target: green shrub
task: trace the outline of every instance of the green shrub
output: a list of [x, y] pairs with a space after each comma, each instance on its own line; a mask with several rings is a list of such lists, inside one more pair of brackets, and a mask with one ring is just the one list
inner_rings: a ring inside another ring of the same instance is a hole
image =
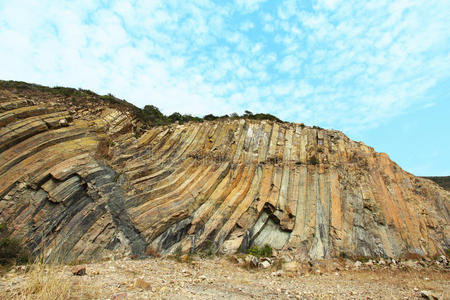
[[273, 251], [271, 246], [267, 244], [264, 245], [264, 246], [260, 248], [256, 245], [255, 245], [248, 249], [248, 254], [259, 257], [267, 257], [271, 256]]
[[[158, 108], [152, 105], [147, 105], [141, 109], [130, 103], [118, 98], [111, 94], [103, 95], [99, 95], [89, 90], [80, 88], [78, 89], [59, 86], [49, 87], [24, 82], [12, 81], [6, 81], [0, 80], [0, 89], [13, 89], [22, 92], [26, 94], [45, 93], [55, 96], [62, 96], [75, 103], [88, 100], [93, 101], [106, 102], [115, 107], [133, 112], [145, 125], [153, 126], [168, 125], [175, 122], [183, 123], [192, 121], [197, 122], [219, 120], [235, 120], [239, 119], [268, 120], [278, 122], [283, 122], [273, 115], [264, 113], [253, 113], [247, 110], [241, 115], [234, 113], [228, 115], [216, 116], [212, 114], [206, 115], [202, 118], [189, 115], [182, 115], [176, 112], [169, 116], [164, 115]], [[302, 128], [305, 126], [301, 124]]]
[[52, 91], [56, 94], [61, 94], [67, 97], [69, 97], [76, 93], [77, 91], [77, 90], [73, 88], [68, 88], [59, 86], [55, 86]]
[[247, 117], [251, 119], [258, 120], [267, 120], [279, 122], [283, 122], [280, 119], [270, 114], [262, 113], [258, 113], [256, 114], [248, 115]]
[[206, 240], [205, 243], [205, 247], [203, 251], [202, 250], [202, 255], [208, 257], [209, 257], [213, 256], [216, 252], [216, 247], [213, 241], [209, 240]]
[[312, 156], [309, 160], [309, 163], [313, 165], [315, 165], [319, 164], [319, 161], [316, 156]]
[[156, 107], [152, 105], [145, 105], [143, 110], [141, 112], [141, 116], [145, 121], [149, 122], [154, 123], [157, 125], [164, 125], [169, 123], [169, 121], [165, 115], [161, 113], [159, 109]]
[[173, 123], [177, 121], [181, 123], [185, 122], [183, 117], [180, 113], [176, 112], [172, 114], [167, 118]]
[[232, 120], [237, 119], [239, 119], [239, 115], [236, 113], [232, 113], [230, 116], [230, 117]]
[[208, 114], [204, 116], [203, 119], [207, 121], [213, 121], [218, 119], [219, 117], [216, 116], [212, 114]]
[[0, 265], [8, 265], [16, 263], [20, 264], [28, 262], [30, 257], [28, 251], [26, 251], [19, 241], [15, 239], [10, 237], [10, 232], [7, 227], [7, 223], [0, 223]]

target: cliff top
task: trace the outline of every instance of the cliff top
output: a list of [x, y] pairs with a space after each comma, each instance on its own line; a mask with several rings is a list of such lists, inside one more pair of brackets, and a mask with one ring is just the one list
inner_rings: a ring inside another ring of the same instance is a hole
[[[168, 116], [164, 115], [156, 106], [151, 105], [147, 105], [142, 109], [122, 99], [120, 99], [111, 94], [103, 95], [99, 95], [87, 89], [79, 89], [57, 86], [53, 87], [49, 87], [36, 84], [18, 81], [6, 81], [0, 80], [0, 89], [4, 91], [8, 91], [16, 95], [24, 97], [38, 97], [44, 101], [64, 101], [69, 104], [80, 105], [91, 103], [100, 103], [105, 106], [128, 112], [138, 119], [144, 124], [149, 126], [168, 125], [175, 123], [197, 122], [232, 119], [241, 119], [268, 120], [285, 123], [278, 118], [270, 114], [262, 113], [254, 114], [247, 110], [242, 116], [235, 113], [230, 115], [216, 116], [212, 114], [208, 114], [203, 117], [198, 117], [186, 114], [176, 112]], [[3, 97], [8, 96], [3, 94]]]

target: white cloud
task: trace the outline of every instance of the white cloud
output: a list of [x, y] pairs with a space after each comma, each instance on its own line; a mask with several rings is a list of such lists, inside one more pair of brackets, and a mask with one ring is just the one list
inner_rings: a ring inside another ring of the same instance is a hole
[[260, 52], [263, 47], [261, 43], [258, 43], [253, 46], [251, 51], [253, 52], [251, 53], [256, 53]]
[[242, 31], [247, 31], [253, 28], [254, 28], [254, 23], [249, 21], [245, 21], [247, 22], [242, 23], [241, 27], [240, 27]]
[[239, 8], [244, 10], [244, 12], [252, 12], [258, 9], [261, 3], [266, 1], [264, 0], [235, 0], [235, 2]]
[[296, 73], [300, 72], [301, 61], [297, 56], [293, 55], [289, 55], [285, 57], [284, 57], [280, 64], [276, 66], [280, 72], [287, 73]]
[[88, 88], [101, 93], [109, 92], [132, 101], [139, 106], [154, 104], [167, 113], [175, 112], [204, 114], [209, 113], [222, 114], [249, 108], [255, 112], [259, 109], [296, 121], [353, 131], [375, 126], [417, 104], [424, 106], [431, 102], [423, 97], [431, 90], [449, 78], [450, 61], [449, 46], [450, 2], [441, 0], [347, 1], [323, 0], [308, 8], [302, 3], [293, 1], [275, 2], [235, 0], [235, 6], [205, 0], [192, 2], [178, 1], [138, 1], [132, 5], [128, 2], [114, 2], [109, 6], [86, 0], [82, 5], [72, 2], [31, 1], [24, 4], [13, 0], [0, 4], [0, 55], [1, 59], [0, 78], [30, 81], [50, 85], [61, 85]]
[[337, 8], [337, 7], [341, 2], [341, 0], [318, 0], [314, 8], [316, 9], [320, 9], [333, 10]]

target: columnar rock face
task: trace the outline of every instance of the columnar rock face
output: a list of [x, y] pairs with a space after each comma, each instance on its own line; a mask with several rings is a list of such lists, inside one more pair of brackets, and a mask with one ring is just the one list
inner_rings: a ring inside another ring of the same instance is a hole
[[191, 252], [210, 247], [224, 253], [244, 251], [250, 246], [267, 244], [279, 249], [289, 248], [314, 258], [324, 258], [342, 255], [396, 257], [413, 254], [432, 256], [443, 253], [450, 248], [449, 205], [450, 193], [429, 180], [416, 177], [402, 170], [384, 154], [375, 152], [372, 148], [349, 139], [342, 132], [309, 127], [299, 124], [244, 120], [231, 120], [153, 127], [138, 135], [139, 122], [130, 111], [105, 104], [91, 106], [68, 104], [64, 100], [45, 101], [37, 97], [26, 99], [8, 91], [0, 93], [0, 219], [8, 223], [14, 234], [37, 255], [41, 254], [50, 259], [70, 260], [99, 258], [115, 253], [142, 255], [151, 249], [167, 254], [180, 251]]

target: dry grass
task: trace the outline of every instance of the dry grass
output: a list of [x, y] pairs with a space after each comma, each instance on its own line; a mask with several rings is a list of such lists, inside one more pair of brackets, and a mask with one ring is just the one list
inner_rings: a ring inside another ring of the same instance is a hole
[[[215, 299], [219, 298], [236, 299], [285, 299], [287, 294], [310, 299], [416, 299], [422, 290], [428, 290], [441, 299], [449, 299], [450, 283], [450, 273], [445, 270], [422, 269], [418, 270], [394, 270], [388, 269], [339, 271], [338, 276], [332, 271], [318, 275], [314, 272], [303, 274], [286, 272], [279, 275], [272, 275], [274, 269], [260, 270], [239, 268], [234, 261], [224, 257], [215, 257], [208, 259], [194, 258], [191, 263], [179, 263], [175, 259], [157, 258], [138, 260], [127, 259], [86, 264], [87, 276], [73, 276], [71, 270], [72, 266], [59, 264], [43, 264], [38, 262], [30, 266], [28, 271], [13, 269], [3, 277], [0, 277], [0, 299], [111, 299], [112, 295], [127, 293], [129, 299]], [[151, 284], [151, 289], [136, 287], [135, 282], [138, 277]]]
[[110, 147], [112, 142], [107, 136], [99, 141], [95, 155], [95, 158], [99, 159], [103, 159], [110, 160], [112, 157], [112, 155], [110, 151]]
[[0, 299], [23, 300], [58, 300], [81, 299], [94, 299], [99, 297], [99, 290], [95, 287], [91, 286], [87, 287], [80, 284], [78, 276], [72, 276], [71, 272], [66, 269], [71, 267], [55, 263], [51, 264], [45, 264], [40, 261], [38, 261], [27, 267], [25, 273], [19, 273], [15, 279], [17, 283], [13, 288], [5, 291], [0, 291]]
[[46, 265], [40, 262], [37, 262], [30, 266], [29, 271], [25, 274], [24, 283], [17, 289], [11, 291], [7, 294], [0, 293], [0, 298], [21, 300], [30, 299], [69, 299], [71, 295], [71, 283], [69, 279], [64, 277], [62, 267], [58, 265]]

